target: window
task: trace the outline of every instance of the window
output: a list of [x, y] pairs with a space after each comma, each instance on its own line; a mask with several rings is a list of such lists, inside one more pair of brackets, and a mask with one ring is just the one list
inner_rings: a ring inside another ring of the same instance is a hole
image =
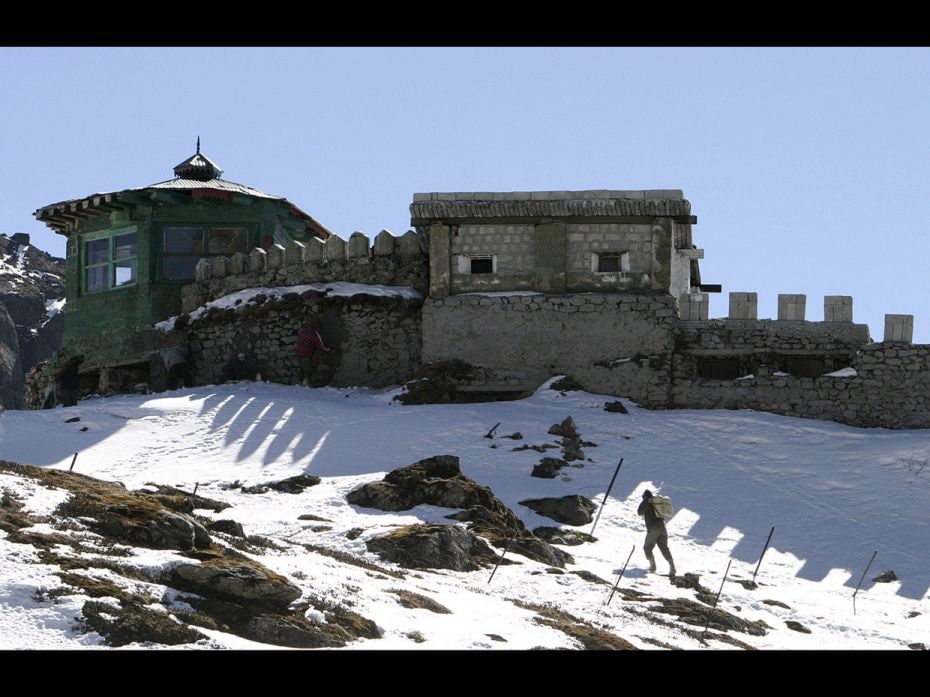
[[84, 247], [83, 272], [84, 293], [92, 293], [135, 284], [137, 280], [137, 260], [138, 234], [133, 230], [85, 241]]
[[460, 255], [458, 259], [458, 273], [467, 275], [482, 274], [491, 274], [496, 273], [497, 269], [496, 259], [494, 255]]
[[194, 278], [196, 265], [200, 258], [217, 255], [229, 256], [237, 252], [246, 252], [248, 248], [248, 232], [246, 228], [238, 227], [166, 227], [163, 234], [164, 244], [164, 256], [163, 275], [166, 280], [188, 280]]
[[592, 272], [604, 273], [630, 272], [630, 265], [629, 252], [601, 252], [592, 255]]

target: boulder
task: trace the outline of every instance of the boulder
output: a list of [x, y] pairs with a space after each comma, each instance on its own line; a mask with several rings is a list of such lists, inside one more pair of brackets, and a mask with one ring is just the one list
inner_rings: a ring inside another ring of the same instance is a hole
[[554, 424], [549, 428], [548, 433], [552, 435], [556, 435], [573, 439], [577, 439], [579, 435], [572, 417], [569, 416], [560, 423], [562, 424]]
[[182, 590], [205, 596], [219, 598], [238, 603], [256, 603], [273, 607], [285, 607], [302, 595], [301, 590], [292, 584], [285, 578], [250, 560], [221, 557], [212, 557], [198, 564], [184, 563], [172, 568], [170, 584]]
[[236, 521], [229, 519], [222, 519], [220, 520], [213, 521], [206, 526], [209, 530], [223, 533], [237, 537], [244, 538], [246, 537], [242, 525]]
[[532, 469], [531, 476], [542, 478], [554, 478], [558, 476], [560, 470], [568, 464], [565, 460], [558, 458], [545, 457]]
[[519, 502], [520, 504], [526, 506], [538, 514], [551, 518], [561, 523], [575, 526], [587, 524], [593, 521], [593, 515], [597, 509], [596, 504], [588, 498], [578, 495], [570, 495], [558, 498], [527, 499]]
[[486, 543], [471, 532], [457, 526], [432, 524], [406, 526], [383, 536], [370, 539], [366, 543], [368, 550], [377, 554], [383, 559], [407, 568], [443, 568], [458, 571], [475, 571], [495, 562], [498, 556]]

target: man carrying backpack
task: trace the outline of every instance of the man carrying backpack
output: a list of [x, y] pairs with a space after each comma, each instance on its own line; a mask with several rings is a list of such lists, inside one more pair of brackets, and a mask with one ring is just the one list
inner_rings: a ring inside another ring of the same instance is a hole
[[643, 494], [643, 499], [637, 510], [638, 514], [644, 516], [647, 531], [644, 549], [646, 556], [650, 563], [650, 572], [656, 572], [656, 564], [653, 554], [653, 549], [657, 545], [670, 566], [669, 576], [673, 578], [676, 574], [674, 562], [668, 547], [668, 537], [664, 519], [660, 513], [666, 514], [664, 505], [657, 511], [655, 498], [663, 499], [668, 502], [667, 510], [667, 517], [671, 516], [671, 502], [663, 497], [654, 497], [651, 491], [647, 489]]

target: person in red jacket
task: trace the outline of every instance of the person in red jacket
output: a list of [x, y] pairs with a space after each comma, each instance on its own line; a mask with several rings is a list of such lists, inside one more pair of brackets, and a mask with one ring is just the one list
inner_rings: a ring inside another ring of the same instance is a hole
[[305, 386], [309, 386], [313, 368], [314, 358], [318, 352], [330, 352], [330, 348], [326, 346], [319, 332], [323, 322], [316, 318], [308, 325], [303, 327], [298, 334], [295, 353], [298, 364], [298, 380]]

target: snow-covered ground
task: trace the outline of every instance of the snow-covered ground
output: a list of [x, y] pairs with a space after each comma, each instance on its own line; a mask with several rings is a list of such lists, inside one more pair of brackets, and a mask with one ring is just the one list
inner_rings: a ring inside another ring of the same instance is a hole
[[[458, 455], [463, 473], [489, 488], [532, 528], [556, 523], [518, 504], [523, 499], [581, 494], [600, 503], [619, 459], [624, 462], [596, 529], [597, 542], [565, 548], [577, 561], [565, 570], [585, 570], [612, 582], [636, 546], [620, 586], [666, 598], [694, 597], [662, 576], [649, 574], [641, 548], [645, 526], [635, 510], [646, 487], [672, 498], [678, 511], [668, 526], [678, 573], [693, 572], [716, 594], [730, 558], [732, 565], [719, 607], [747, 620], [762, 620], [771, 628], [765, 636], [734, 635], [756, 648], [905, 648], [912, 643], [930, 644], [930, 431], [867, 429], [746, 411], [646, 411], [626, 402], [629, 415], [604, 412], [607, 396], [543, 389], [522, 401], [458, 405], [406, 406], [391, 401], [399, 390], [312, 389], [255, 382], [187, 389], [158, 395], [84, 400], [74, 409], [5, 412], [0, 419], [0, 459], [67, 470], [76, 451], [75, 471], [139, 488], [150, 482], [176, 486], [233, 504], [215, 518], [235, 518], [252, 534], [339, 550], [390, 567], [365, 549], [365, 540], [410, 522], [443, 522], [451, 510], [428, 505], [395, 514], [348, 505], [344, 494], [395, 469], [436, 454]], [[512, 601], [553, 606], [646, 648], [664, 645], [700, 649], [699, 643], [676, 627], [649, 621], [642, 603], [626, 602], [618, 595], [605, 606], [610, 589], [572, 574], [545, 573], [546, 566], [508, 552], [520, 565], [502, 565], [489, 585], [489, 572], [410, 571], [405, 579], [375, 578], [363, 569], [295, 548], [259, 559], [312, 595], [352, 595], [355, 611], [376, 621], [385, 631], [384, 639], [356, 641], [348, 648], [519, 648], [577, 646], [567, 635], [532, 620], [534, 613]], [[0, 647], [80, 648], [100, 640], [72, 628], [81, 600], [69, 595], [54, 604], [41, 602], [41, 592], [62, 583], [25, 545], [13, 544], [0, 531]], [[543, 454], [513, 447], [558, 442], [546, 430], [571, 415], [582, 438], [598, 445], [586, 448], [584, 467], [568, 467], [554, 480], [529, 475]], [[248, 495], [226, 487], [229, 483], [257, 484], [305, 473], [317, 474], [323, 482], [298, 495], [275, 492]], [[36, 512], [51, 511], [62, 495], [3, 474], [0, 485]], [[398, 588], [429, 596], [452, 611], [449, 615], [402, 607], [388, 591]], [[254, 648], [262, 645], [206, 629], [213, 647]], [[771, 527], [776, 531], [752, 591], [738, 583], [750, 578]], [[175, 553], [138, 550], [139, 564], [160, 564]], [[875, 550], [877, 556], [853, 607], [852, 594]], [[891, 569], [901, 581], [873, 584], [872, 577]], [[785, 626], [794, 619], [812, 631], [804, 635]], [[297, 520], [308, 513], [332, 522]], [[364, 532], [353, 540], [345, 536], [354, 527]], [[494, 440], [483, 437], [499, 421]], [[502, 438], [518, 431], [524, 440]], [[656, 551], [660, 573], [667, 566]]]

